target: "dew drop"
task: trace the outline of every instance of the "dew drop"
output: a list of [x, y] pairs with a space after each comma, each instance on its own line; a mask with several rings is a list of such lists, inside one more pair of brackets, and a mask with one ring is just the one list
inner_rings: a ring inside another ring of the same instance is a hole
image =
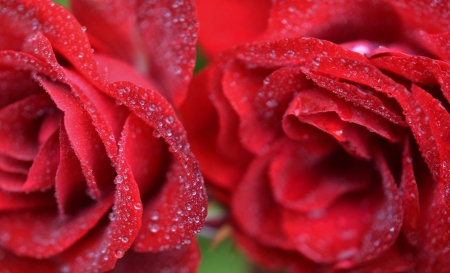
[[157, 233], [159, 230], [159, 225], [157, 224], [151, 224], [150, 227], [149, 226], [151, 232], [153, 233]]
[[122, 258], [124, 255], [124, 251], [120, 249], [118, 249], [117, 251], [116, 249], [115, 256], [117, 258]]
[[60, 271], [64, 273], [70, 272], [71, 270], [71, 269], [70, 265], [64, 265], [60, 267]]
[[273, 100], [270, 100], [266, 102], [266, 106], [271, 107], [269, 108], [273, 108], [277, 106], [278, 104], [275, 100], [271, 99]]
[[109, 215], [110, 222], [111, 221], [112, 221], [116, 220], [116, 216], [115, 213], [111, 212]]
[[142, 208], [142, 204], [140, 202], [136, 202], [138, 203], [135, 203], [134, 207], [136, 210], [140, 210]]
[[123, 182], [123, 177], [121, 175], [117, 175], [117, 176], [114, 182], [116, 183], [114, 184], [119, 184]]
[[159, 219], [159, 216], [157, 211], [155, 211], [151, 213], [151, 220], [156, 221]]
[[153, 136], [156, 138], [160, 138], [161, 136], [161, 135], [158, 130], [154, 130], [153, 132]]
[[165, 122], [168, 124], [169, 124], [173, 123], [174, 119], [172, 116], [169, 116], [165, 118]]

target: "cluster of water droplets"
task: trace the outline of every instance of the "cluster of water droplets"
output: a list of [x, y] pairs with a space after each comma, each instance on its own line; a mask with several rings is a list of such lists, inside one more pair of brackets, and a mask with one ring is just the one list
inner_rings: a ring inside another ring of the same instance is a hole
[[[146, 207], [141, 230], [135, 242], [136, 248], [142, 251], [159, 251], [173, 248], [175, 245], [178, 249], [184, 244], [189, 244], [194, 231], [199, 233], [206, 211], [206, 202], [200, 174], [197, 163], [193, 160], [184, 131], [175, 117], [173, 111], [169, 106], [162, 103], [160, 95], [137, 86], [123, 83], [114, 83], [111, 90], [119, 103], [127, 106], [145, 122], [154, 129], [153, 136], [157, 138], [162, 137], [169, 146], [168, 150], [172, 154], [173, 162], [164, 183], [169, 185], [163, 186], [161, 197], [158, 201], [156, 206]], [[176, 187], [179, 193], [175, 199], [171, 196], [167, 197], [163, 190], [167, 187]], [[199, 203], [202, 203], [199, 216]]]
[[[185, 89], [192, 75], [192, 71], [195, 65], [195, 46], [197, 39], [197, 34], [198, 24], [193, 16], [193, 8], [192, 3], [179, 0], [174, 0], [171, 5], [163, 5], [156, 1], [145, 1], [138, 8], [137, 14], [138, 26], [145, 46], [144, 50], [149, 57], [149, 69], [150, 75], [158, 80], [167, 92], [167, 95], [170, 100], [178, 100], [180, 90]], [[156, 35], [159, 37], [155, 40]]]

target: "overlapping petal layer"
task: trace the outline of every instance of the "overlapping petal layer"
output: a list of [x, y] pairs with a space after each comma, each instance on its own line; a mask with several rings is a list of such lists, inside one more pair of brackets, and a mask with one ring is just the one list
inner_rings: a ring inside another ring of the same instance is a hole
[[[378, 1], [272, 1], [267, 18], [247, 17], [254, 25], [268, 23], [265, 31], [250, 27], [238, 31], [249, 33], [247, 40], [229, 40], [229, 49], [217, 55], [213, 61], [194, 81], [182, 112], [194, 151], [200, 155], [200, 165], [216, 196], [230, 207], [234, 234], [237, 241], [255, 261], [271, 268], [283, 268], [293, 272], [444, 272], [450, 270], [448, 244], [448, 188], [447, 136], [450, 108], [448, 50], [448, 5], [440, 1]], [[219, 39], [201, 34], [200, 41], [209, 53], [225, 48]], [[231, 1], [228, 7], [239, 11], [245, 9], [246, 5]], [[200, 107], [195, 108], [195, 97], [203, 96]], [[200, 24], [208, 24], [210, 19], [200, 16]], [[219, 22], [228, 15], [214, 13]], [[208, 4], [198, 1], [203, 9]]]
[[[135, 10], [122, 9], [121, 18], [134, 22], [144, 29], [143, 22], [160, 34], [158, 43], [149, 38], [154, 32], [146, 33], [143, 47], [150, 60], [145, 68], [162, 81], [152, 81], [121, 59], [135, 65], [133, 56], [116, 52], [115, 47], [102, 51], [101, 45], [107, 37], [88, 34], [71, 13], [50, 1], [5, 1], [0, 1], [0, 24], [5, 27], [0, 30], [0, 124], [0, 234], [0, 271], [19, 272], [30, 270], [38, 272], [104, 272], [114, 269], [118, 260], [125, 256], [125, 261], [117, 264], [119, 269], [131, 262], [147, 260], [147, 266], [156, 272], [167, 269], [195, 272], [200, 256], [192, 235], [199, 232], [206, 215], [206, 197], [202, 179], [195, 159], [189, 148], [185, 132], [172, 107], [164, 96], [176, 104], [181, 103], [192, 72], [197, 28], [194, 4], [187, 0], [176, 18], [185, 20], [172, 29], [165, 29], [163, 10], [175, 8], [168, 1], [154, 6], [146, 6], [145, 12], [137, 14]], [[148, 227], [154, 219], [154, 211], [159, 212], [159, 234]], [[160, 55], [161, 48], [170, 45], [174, 54]], [[122, 28], [117, 31], [124, 35], [134, 42], [133, 36]], [[101, 15], [104, 21], [115, 19], [110, 13]], [[90, 41], [103, 53], [94, 54]], [[179, 228], [176, 233], [170, 233], [175, 221]], [[160, 262], [166, 257], [178, 262]], [[132, 272], [143, 272], [137, 266]]]

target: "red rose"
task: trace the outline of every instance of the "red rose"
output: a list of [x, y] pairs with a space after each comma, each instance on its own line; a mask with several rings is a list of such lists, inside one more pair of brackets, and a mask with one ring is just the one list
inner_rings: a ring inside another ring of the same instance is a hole
[[[189, 149], [185, 132], [173, 109], [163, 96], [176, 105], [181, 103], [192, 73], [195, 56], [196, 19], [193, 3], [184, 0], [184, 6], [177, 9], [168, 1], [136, 1], [133, 6], [124, 1], [116, 1], [111, 6], [105, 1], [73, 1], [73, 9], [87, 27], [87, 34], [72, 14], [62, 7], [45, 0], [25, 0], [19, 1], [1, 0], [0, 8], [0, 180], [0, 272], [102, 272], [113, 269], [117, 272], [195, 272], [199, 259], [197, 244], [191, 242], [193, 235], [200, 230], [206, 214], [206, 198], [197, 163]], [[137, 65], [138, 60], [141, 71], [148, 71], [148, 75], [141, 75], [127, 62]], [[82, 17], [87, 14], [94, 10], [96, 16]], [[169, 21], [173, 22], [171, 28], [164, 25]], [[95, 47], [94, 54], [88, 36]], [[99, 25], [103, 32], [98, 34]]]
[[[217, 35], [199, 37], [210, 56], [225, 46], [218, 37], [233, 31], [250, 34], [235, 42], [254, 40], [220, 53], [208, 67], [195, 78], [182, 113], [192, 147], [214, 196], [229, 206], [234, 236], [253, 260], [271, 268], [282, 268], [295, 272], [450, 272], [449, 143], [450, 114], [450, 77], [449, 54], [450, 7], [446, 1], [313, 1], [272, 1], [265, 33], [252, 21], [253, 29], [239, 29], [233, 22], [243, 20], [241, 13], [251, 1], [237, 1], [217, 14], [204, 15], [209, 1], [198, 1], [200, 26], [209, 26], [237, 14], [227, 27], [217, 29]], [[248, 20], [258, 20], [257, 16], [250, 15]], [[217, 18], [213, 23], [207, 18]]]

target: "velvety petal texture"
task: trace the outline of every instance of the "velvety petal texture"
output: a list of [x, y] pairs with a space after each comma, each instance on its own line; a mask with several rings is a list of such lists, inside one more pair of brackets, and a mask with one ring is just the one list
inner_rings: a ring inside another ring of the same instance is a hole
[[[449, 58], [450, 6], [447, 1], [393, 1], [332, 0], [309, 1], [272, 0], [267, 12], [248, 13], [245, 23], [240, 23], [240, 13], [247, 9], [250, 1], [198, 1], [200, 16], [200, 30], [204, 24], [206, 29], [200, 33], [200, 43], [208, 54], [215, 54], [211, 62], [192, 82], [188, 97], [181, 111], [194, 153], [198, 154], [201, 168], [214, 196], [230, 209], [230, 221], [236, 241], [252, 260], [266, 267], [299, 272], [450, 272], [450, 231], [448, 133], [450, 126]], [[233, 10], [237, 19], [216, 31], [224, 37], [218, 38], [208, 32], [228, 17], [228, 10]], [[237, 33], [235, 38], [220, 42], [229, 32]], [[201, 15], [202, 10], [212, 10], [211, 14]], [[218, 5], [224, 13], [214, 12]]]
[[[2, 0], [0, 6], [0, 132], [0, 272], [105, 272], [113, 270], [117, 272], [196, 272], [200, 256], [194, 235], [200, 231], [206, 216], [206, 194], [197, 162], [190, 150], [186, 134], [171, 103], [180, 104], [184, 99], [186, 88], [192, 74], [197, 30], [194, 2], [184, 1], [184, 6], [177, 10], [169, 1], [149, 5], [148, 1], [129, 4], [121, 2], [105, 11], [106, 1], [73, 1], [74, 10], [84, 9], [79, 20], [84, 24], [92, 12], [101, 13], [96, 19], [85, 23], [93, 32], [86, 33], [76, 17], [64, 8], [50, 1]], [[135, 52], [148, 57], [148, 63], [136, 63]], [[151, 29], [138, 39], [132, 29]], [[169, 18], [164, 17], [165, 12], [171, 10], [175, 15]], [[166, 28], [165, 21], [173, 22], [174, 28]], [[113, 44], [111, 37], [119, 37], [118, 44]], [[162, 48], [172, 48], [165, 54], [161, 53]], [[124, 20], [118, 28], [114, 20]], [[111, 26], [114, 32], [104, 31]], [[138, 43], [140, 51], [134, 51]]]
[[85, 27], [88, 35], [97, 51], [111, 54], [128, 63], [135, 66], [147, 78], [159, 85], [158, 91], [167, 99], [176, 106], [180, 105], [186, 96], [187, 86], [192, 76], [196, 54], [195, 46], [197, 41], [198, 27], [194, 1], [146, 1], [142, 0], [130, 1], [125, 0], [115, 1], [97, 0], [93, 1], [87, 0], [74, 0], [70, 3], [75, 16]]

